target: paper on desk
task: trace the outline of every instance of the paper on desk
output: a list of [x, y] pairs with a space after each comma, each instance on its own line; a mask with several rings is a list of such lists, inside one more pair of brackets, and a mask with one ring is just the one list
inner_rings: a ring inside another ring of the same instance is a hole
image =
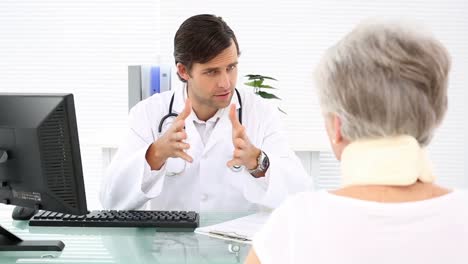
[[195, 233], [206, 235], [226, 240], [236, 241], [242, 243], [251, 244], [254, 236], [261, 228], [267, 220], [271, 213], [265, 212], [255, 214], [232, 220], [218, 224], [213, 225], [204, 227], [200, 227], [195, 230]]

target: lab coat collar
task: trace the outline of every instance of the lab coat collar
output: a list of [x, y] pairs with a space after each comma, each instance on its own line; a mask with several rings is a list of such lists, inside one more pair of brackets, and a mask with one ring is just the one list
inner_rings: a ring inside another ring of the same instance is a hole
[[[185, 98], [187, 98], [186, 92], [185, 87], [186, 89], [186, 85], [181, 86], [183, 87], [179, 87], [174, 90], [174, 97], [173, 112], [177, 114], [178, 114], [183, 111], [183, 109], [185, 105]], [[224, 114], [222, 115], [227, 114], [227, 116], [229, 112], [229, 108], [231, 104], [235, 104], [237, 109], [241, 108], [235, 91], [234, 89], [234, 93], [231, 99], [231, 102], [229, 106], [224, 110]], [[223, 110], [224, 109], [219, 109], [218, 112]], [[242, 98], [242, 93], [240, 93], [240, 94]]]

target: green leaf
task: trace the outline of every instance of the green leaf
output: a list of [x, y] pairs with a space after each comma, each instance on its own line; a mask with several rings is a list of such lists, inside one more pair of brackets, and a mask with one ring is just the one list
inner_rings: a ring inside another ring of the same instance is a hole
[[261, 87], [263, 82], [263, 80], [256, 80], [249, 82], [243, 84], [250, 86], [255, 87]]
[[249, 77], [249, 79], [260, 79], [261, 77], [261, 75], [248, 74], [250, 75], [245, 75], [245, 77]]
[[249, 80], [262, 80], [266, 79], [273, 80], [277, 81], [277, 79], [267, 76], [260, 75], [254, 74], [248, 74], [250, 75], [245, 75], [246, 78], [247, 76]]
[[287, 113], [280, 108], [278, 106], [278, 110], [284, 114], [288, 115], [287, 114]]
[[274, 77], [262, 76], [262, 79], [267, 79], [277, 81], [277, 79], [273, 78]]
[[280, 98], [273, 94], [267, 93], [268, 92], [259, 91], [258, 93], [262, 98], [269, 99], [277, 99], [281, 100]]
[[263, 85], [263, 84], [257, 87], [261, 88], [274, 89], [278, 89], [269, 85]]

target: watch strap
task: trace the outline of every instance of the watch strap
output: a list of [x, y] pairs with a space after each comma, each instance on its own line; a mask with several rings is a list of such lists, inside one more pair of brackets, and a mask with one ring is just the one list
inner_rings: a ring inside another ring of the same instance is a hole
[[[257, 174], [261, 172], [266, 172], [269, 166], [269, 159], [265, 152], [261, 151], [258, 157], [257, 158], [257, 167], [251, 170], [249, 170], [249, 173], [253, 175]], [[265, 166], [266, 165], [268, 166]]]

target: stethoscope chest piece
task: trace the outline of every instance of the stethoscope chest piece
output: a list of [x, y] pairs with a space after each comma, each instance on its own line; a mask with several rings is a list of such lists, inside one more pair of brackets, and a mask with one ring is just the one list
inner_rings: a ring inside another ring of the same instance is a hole
[[243, 167], [244, 166], [235, 165], [231, 167], [231, 170], [234, 172], [238, 172], [242, 171]]

